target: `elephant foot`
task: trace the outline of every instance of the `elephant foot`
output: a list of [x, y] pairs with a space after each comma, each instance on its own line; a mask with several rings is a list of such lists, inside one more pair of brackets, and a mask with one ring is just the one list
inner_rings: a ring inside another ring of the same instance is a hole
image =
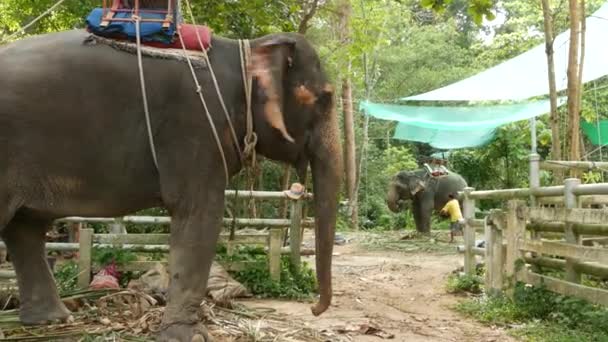
[[63, 303], [50, 303], [34, 303], [21, 308], [19, 312], [20, 320], [23, 325], [44, 325], [65, 323], [73, 321], [73, 317], [70, 312]]
[[161, 342], [213, 342], [213, 339], [209, 335], [204, 325], [200, 323], [196, 323], [192, 324], [173, 324], [162, 329], [160, 333], [156, 336], [156, 341]]

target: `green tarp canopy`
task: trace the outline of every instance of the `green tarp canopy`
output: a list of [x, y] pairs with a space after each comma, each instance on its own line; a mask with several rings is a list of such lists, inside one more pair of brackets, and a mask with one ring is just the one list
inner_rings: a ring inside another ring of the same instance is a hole
[[[581, 127], [586, 136], [588, 137], [592, 144], [597, 145], [608, 145], [608, 120], [600, 120], [598, 124], [594, 123], [590, 123], [583, 121], [581, 123]], [[600, 127], [598, 131], [598, 126]]]
[[[365, 102], [361, 104], [361, 109], [368, 115], [378, 118], [398, 122], [394, 138], [428, 143], [435, 148], [450, 149], [481, 146], [493, 139], [496, 128], [505, 124], [547, 114], [550, 110], [549, 100], [521, 102], [548, 94], [547, 69], [545, 47], [543, 43], [520, 55], [468, 78], [422, 94], [401, 98], [401, 101], [410, 101], [448, 103], [453, 101], [464, 102], [463, 106], [452, 106], [438, 107], [434, 106], [394, 105]], [[606, 32], [608, 32], [608, 4], [604, 4], [601, 8], [586, 19], [585, 63], [583, 73], [583, 83], [608, 75]], [[555, 71], [558, 91], [567, 88], [567, 69], [569, 30], [557, 35], [554, 44]], [[594, 141], [593, 134], [599, 143], [596, 126], [595, 133], [584, 124], [583, 131]], [[486, 103], [490, 102], [505, 101], [518, 102], [514, 104], [482, 105], [482, 101]], [[608, 132], [604, 133], [600, 132], [602, 142], [608, 141]]]
[[[465, 106], [423, 106], [382, 104], [367, 102], [360, 103], [361, 110], [369, 115], [380, 119], [398, 122], [394, 135], [395, 139], [421, 142], [429, 144], [433, 147], [441, 149], [451, 149], [481, 146], [491, 141], [497, 128], [506, 124], [531, 118], [548, 113], [550, 109], [550, 104], [548, 100], [540, 100], [522, 103], [510, 104]], [[560, 103], [565, 102], [560, 98]]]

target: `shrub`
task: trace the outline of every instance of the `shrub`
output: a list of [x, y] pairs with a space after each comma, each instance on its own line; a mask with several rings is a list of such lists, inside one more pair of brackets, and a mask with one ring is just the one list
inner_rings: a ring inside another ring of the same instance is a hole
[[503, 296], [484, 296], [463, 302], [456, 306], [458, 310], [485, 323], [506, 326], [514, 323], [523, 324], [523, 328], [514, 333], [529, 340], [540, 341], [608, 341], [608, 308], [597, 306], [575, 298], [559, 295], [540, 287], [533, 287], [518, 282], [514, 290], [513, 300]]
[[273, 281], [270, 275], [267, 262], [267, 255], [262, 247], [238, 246], [232, 256], [227, 256], [225, 247], [219, 247], [217, 251], [217, 260], [227, 262], [225, 263], [244, 261], [250, 262], [250, 265], [244, 270], [230, 273], [234, 278], [248, 288], [254, 295], [265, 298], [305, 299], [310, 298], [317, 288], [315, 274], [307, 264], [303, 263], [298, 271], [292, 264], [288, 256], [281, 257], [281, 278], [279, 282]]
[[73, 261], [68, 261], [57, 266], [56, 270], [54, 273], [54, 275], [58, 290], [61, 295], [72, 292], [76, 289], [77, 284], [77, 280], [79, 272], [77, 263]]
[[451, 275], [448, 277], [447, 288], [448, 292], [453, 293], [462, 293], [466, 292], [475, 293], [481, 293], [482, 287], [482, 280], [480, 276], [474, 275], [473, 276], [469, 275]]

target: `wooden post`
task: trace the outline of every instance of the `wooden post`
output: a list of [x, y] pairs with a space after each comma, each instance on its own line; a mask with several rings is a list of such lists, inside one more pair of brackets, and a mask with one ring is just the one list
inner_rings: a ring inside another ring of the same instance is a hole
[[[533, 150], [529, 157], [530, 163], [530, 173], [529, 180], [531, 193], [530, 198], [530, 207], [538, 207], [538, 200], [534, 194], [534, 190], [540, 188], [540, 155], [537, 154], [536, 148], [533, 148]], [[540, 234], [535, 231], [531, 231], [530, 234], [531, 239], [536, 240], [540, 240]], [[539, 272], [540, 268], [536, 265], [532, 265], [532, 267], [535, 272]], [[536, 118], [531, 118], [531, 124], [536, 122]], [[533, 138], [533, 144], [536, 144], [536, 138]], [[533, 256], [537, 256], [534, 253]]]
[[77, 242], [79, 238], [78, 239], [80, 229], [82, 229], [82, 222], [74, 222], [68, 224], [68, 242], [72, 243]]
[[282, 235], [282, 229], [278, 228], [271, 228], [269, 238], [269, 248], [268, 255], [269, 269], [272, 280], [277, 282], [280, 281], [281, 265], [281, 257]]
[[79, 257], [78, 262], [79, 266], [78, 285], [79, 288], [84, 289], [88, 288], [91, 280], [91, 266], [92, 246], [94, 230], [92, 229], [83, 229], [80, 231], [79, 242]]
[[291, 204], [291, 224], [289, 232], [290, 234], [290, 248], [291, 260], [293, 267], [299, 270], [301, 262], [301, 257], [300, 253], [301, 245], [301, 231], [302, 209], [303, 200], [294, 200]]
[[116, 218], [114, 222], [110, 224], [110, 233], [113, 234], [127, 234], [126, 228], [122, 219], [123, 218]]
[[468, 187], [464, 189], [463, 214], [465, 220], [464, 235], [463, 233], [465, 251], [464, 256], [465, 256], [464, 263], [464, 272], [468, 275], [474, 275], [476, 272], [476, 259], [472, 249], [473, 249], [475, 241], [475, 229], [469, 221], [475, 219], [475, 200], [470, 197], [471, 192], [474, 191], [474, 188]]
[[504, 212], [499, 210], [492, 210], [488, 218], [488, 223], [485, 227], [486, 251], [485, 257], [486, 261], [486, 277], [485, 281], [488, 294], [499, 294], [503, 289], [503, 269], [504, 265], [503, 244], [503, 230], [506, 225], [506, 218]]
[[507, 294], [512, 297], [514, 286], [517, 280], [517, 274], [520, 270], [520, 267], [524, 267], [523, 255], [520, 251], [520, 244], [525, 240], [526, 223], [525, 203], [519, 200], [510, 200], [507, 205], [505, 234], [507, 245], [507, 249], [505, 259], [505, 274], [507, 278]]
[[[580, 179], [573, 178], [565, 179], [564, 194], [564, 203], [566, 209], [578, 208], [578, 197], [573, 193], [573, 189], [580, 185], [581, 183]], [[565, 278], [568, 282], [581, 283], [581, 274], [575, 270], [575, 260], [566, 257]], [[565, 239], [567, 243], [578, 245], [581, 243], [580, 236], [574, 230], [574, 225], [571, 223], [565, 222]]]

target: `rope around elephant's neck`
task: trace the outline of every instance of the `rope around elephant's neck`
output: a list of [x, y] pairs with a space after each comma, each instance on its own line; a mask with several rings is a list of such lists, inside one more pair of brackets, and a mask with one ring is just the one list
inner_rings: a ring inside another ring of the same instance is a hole
[[216, 126], [210, 113], [206, 102], [203, 95], [202, 88], [199, 82], [197, 77], [189, 55], [186, 49], [182, 34], [179, 31], [178, 34], [182, 48], [191, 72], [196, 87], [196, 91], [202, 104], [216, 143], [223, 163], [225, 173], [226, 181], [227, 186], [230, 178], [225, 154], [223, 150]]
[[135, 16], [131, 17], [135, 20], [136, 33], [137, 53], [138, 64], [140, 81], [141, 90], [147, 129], [150, 148], [155, 166], [158, 172], [158, 166], [157, 153], [156, 153], [153, 135], [147, 98], [147, 94], [145, 82], [145, 78], [143, 68], [142, 56], [141, 49], [141, 33], [140, 29], [141, 19], [139, 16]]
[[[245, 166], [245, 160], [247, 157], [241, 150], [236, 133], [219, 87], [219, 85], [211, 62], [206, 49], [204, 47], [199, 31], [195, 29], [195, 32], [198, 42], [208, 66], [210, 75], [212, 79], [220, 104], [221, 105], [226, 119], [229, 126], [231, 135], [240, 160], [243, 166]], [[196, 21], [193, 12], [190, 0], [185, 0], [187, 10], [192, 24], [196, 26]], [[247, 96], [251, 96], [246, 87], [245, 91]], [[243, 55], [243, 50], [240, 48], [241, 60]], [[247, 136], [250, 136], [250, 131], [248, 126]], [[243, 65], [241, 67], [244, 73], [247, 69], [243, 69]], [[250, 120], [250, 116], [248, 115], [246, 120]], [[246, 82], [244, 77], [243, 82]]]
[[244, 161], [251, 160], [251, 166], [254, 167], [256, 162], [255, 153], [255, 149], [258, 137], [257, 136], [253, 129], [253, 118], [251, 102], [252, 90], [252, 75], [248, 72], [248, 68], [251, 58], [251, 49], [249, 40], [239, 40], [239, 46], [242, 76], [244, 87], [246, 102], [246, 134], [244, 140], [244, 148], [243, 155]]

